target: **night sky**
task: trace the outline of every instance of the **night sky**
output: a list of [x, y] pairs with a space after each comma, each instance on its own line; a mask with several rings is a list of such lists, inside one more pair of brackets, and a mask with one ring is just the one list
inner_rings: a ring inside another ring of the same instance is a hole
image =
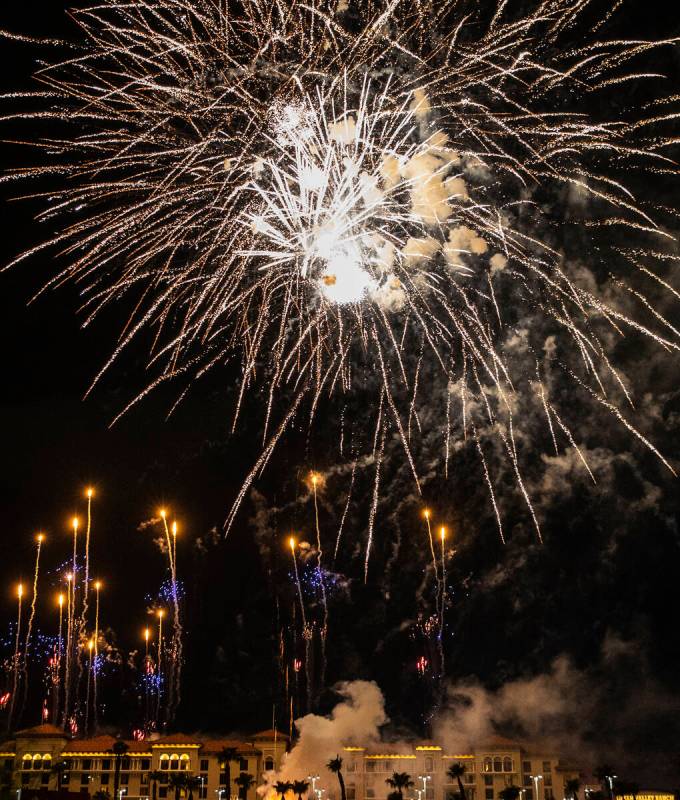
[[[165, 560], [154, 541], [159, 531], [138, 529], [166, 503], [180, 519], [179, 571], [186, 588], [184, 697], [176, 727], [219, 730], [252, 729], [268, 725], [281, 689], [276, 659], [278, 630], [291, 624], [296, 595], [285, 538], [292, 528], [312, 536], [312, 508], [303, 478], [308, 470], [333, 467], [333, 444], [323, 432], [311, 443], [301, 426], [281, 450], [225, 540], [221, 530], [230, 504], [259, 450], [259, 417], [247, 411], [237, 436], [228, 432], [237, 374], [215, 372], [192, 391], [170, 419], [164, 419], [177, 394], [176, 387], [151, 395], [112, 428], [109, 423], [145, 383], [145, 351], [135, 348], [84, 398], [91, 381], [106, 359], [128, 309], [123, 302], [84, 332], [79, 326], [77, 286], [68, 284], [26, 303], [62, 263], [48, 255], [36, 256], [0, 276], [0, 341], [2, 350], [0, 518], [0, 621], [8, 626], [15, 609], [13, 589], [17, 579], [30, 580], [36, 530], [47, 533], [37, 628], [54, 633], [56, 569], [70, 555], [69, 517], [84, 510], [83, 487], [96, 487], [91, 570], [103, 579], [102, 614], [124, 653], [139, 648], [150, 602], [165, 576]], [[597, 698], [581, 713], [573, 707], [548, 725], [576, 728], [593, 755], [630, 760], [631, 771], [640, 768], [633, 751], [669, 784], [680, 779], [680, 680], [679, 676], [680, 496], [677, 482], [619, 431], [604, 439], [604, 477], [597, 487], [568, 472], [558, 485], [538, 487], [547, 543], [538, 547], [520, 502], [507, 502], [509, 545], [501, 547], [483, 488], [461, 460], [454, 481], [431, 480], [426, 498], [456, 532], [460, 546], [449, 576], [453, 600], [445, 642], [449, 678], [454, 686], [472, 678], [492, 692], [509, 683], [551, 673], [556, 658], [568, 658], [575, 678], [563, 689], [575, 706], [588, 694]], [[357, 678], [375, 679], [385, 692], [391, 720], [420, 734], [430, 733], [431, 710], [443, 700], [414, 667], [424, 650], [417, 617], [427, 607], [421, 585], [428, 558], [417, 503], [402, 503], [398, 522], [388, 508], [404, 489], [404, 472], [387, 469], [384, 502], [368, 584], [361, 581], [370, 483], [362, 483], [336, 567], [337, 587], [332, 593], [327, 684]], [[676, 357], [652, 362], [647, 346], [631, 344], [619, 354], [635, 370], [640, 390], [664, 396], [655, 433], [677, 465], [680, 448], [680, 390]], [[15, 4], [0, 11], [1, 28], [37, 36], [74, 35], [62, 2]], [[35, 201], [9, 202], [14, 191], [2, 188], [3, 263], [48, 235], [32, 222]], [[680, 35], [677, 13], [632, 0], [614, 32], [633, 37]], [[4, 41], [3, 92], [27, 87], [40, 48]], [[112, 699], [105, 719], [113, 728], [130, 726], [133, 692], [121, 676], [122, 700]], [[322, 519], [333, 531], [344, 508], [343, 494], [322, 499]], [[28, 149], [7, 143], [1, 148], [4, 169], [31, 159]], [[677, 48], [666, 53], [662, 69], [678, 84], [680, 56]], [[333, 704], [334, 694], [320, 689], [314, 709], [325, 713]], [[597, 416], [584, 411], [585, 437], [599, 433]], [[503, 731], [520, 734], [518, 719], [509, 714]], [[24, 722], [34, 724], [38, 706], [31, 706]]]

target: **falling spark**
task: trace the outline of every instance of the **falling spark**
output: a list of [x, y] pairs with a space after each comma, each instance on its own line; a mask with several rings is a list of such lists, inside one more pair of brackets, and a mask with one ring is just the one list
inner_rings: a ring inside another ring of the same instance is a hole
[[319, 516], [317, 493], [317, 487], [319, 483], [320, 477], [318, 473], [312, 472], [310, 476], [310, 480], [313, 490], [315, 518], [315, 525], [317, 540], [317, 574], [321, 595], [323, 611], [323, 621], [320, 633], [321, 639], [321, 685], [325, 686], [326, 660], [326, 648], [328, 632], [329, 614], [325, 582], [322, 567], [322, 560], [323, 554], [320, 531]]
[[98, 729], [98, 664], [99, 642], [99, 623], [100, 601], [100, 592], [102, 585], [102, 581], [98, 580], [94, 582], [95, 594], [95, 627], [93, 639], [94, 655], [94, 666], [92, 670], [93, 698], [93, 726], [95, 735]]

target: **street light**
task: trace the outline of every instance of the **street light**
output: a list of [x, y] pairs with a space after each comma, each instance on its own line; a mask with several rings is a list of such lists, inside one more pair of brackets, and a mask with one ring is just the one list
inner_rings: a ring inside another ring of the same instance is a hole
[[309, 775], [307, 776], [307, 780], [311, 782], [312, 786], [312, 793], [316, 795], [316, 783], [320, 778], [321, 777], [317, 774], [318, 775]]
[[431, 776], [429, 775], [419, 775], [417, 779], [422, 780], [423, 784], [423, 790], [422, 788], [423, 796], [423, 797], [427, 798], [427, 782], [431, 780]]
[[118, 795], [118, 800], [122, 800], [123, 796], [127, 793], [127, 789], [123, 788], [119, 790]]
[[539, 796], [538, 781], [543, 780], [543, 776], [539, 774], [540, 775], [531, 776], [531, 778], [534, 784], [535, 792], [535, 796], [534, 800], [539, 800]]
[[225, 790], [226, 789], [220, 788], [214, 790], [218, 795], [218, 800], [222, 800], [222, 795], [224, 794]]

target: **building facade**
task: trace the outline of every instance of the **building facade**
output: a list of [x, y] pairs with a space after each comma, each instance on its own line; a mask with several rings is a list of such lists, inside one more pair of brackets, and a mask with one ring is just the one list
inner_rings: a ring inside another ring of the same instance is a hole
[[[289, 739], [279, 732], [265, 731], [243, 740], [220, 739], [178, 734], [147, 741], [126, 741], [127, 751], [121, 755], [118, 797], [114, 798], [116, 758], [112, 749], [117, 740], [110, 736], [71, 740], [60, 730], [47, 724], [35, 728], [18, 732], [15, 739], [0, 746], [0, 773], [7, 800], [48, 800], [48, 793], [59, 790], [73, 800], [83, 795], [114, 800], [162, 800], [189, 797], [189, 787], [177, 788], [174, 776], [185, 775], [194, 778], [191, 796], [197, 800], [257, 800], [256, 787], [263, 783], [263, 773], [279, 769]], [[464, 765], [462, 779], [467, 800], [497, 800], [502, 789], [513, 784], [521, 789], [521, 800], [565, 800], [565, 781], [579, 777], [579, 770], [555, 753], [498, 738], [466, 753], [450, 753], [437, 744], [423, 743], [393, 750], [385, 744], [377, 751], [361, 747], [344, 747], [342, 754], [347, 800], [385, 800], [391, 789], [385, 781], [395, 772], [408, 772], [415, 785], [403, 793], [408, 800], [458, 800], [458, 782], [447, 774], [452, 764]], [[326, 770], [314, 780], [315, 798], [310, 790], [309, 800], [340, 800], [337, 778]], [[247, 790], [240, 789], [234, 779], [244, 772], [254, 777], [254, 784]], [[230, 764], [230, 787], [221, 752], [232, 748], [237, 756]]]
[[[196, 779], [190, 795], [199, 800], [256, 800], [255, 788], [261, 781], [263, 772], [278, 768], [289, 743], [286, 735], [273, 731], [264, 731], [244, 740], [207, 738], [178, 734], [147, 741], [125, 740], [127, 750], [120, 757], [118, 798], [113, 798], [117, 756], [112, 752], [116, 739], [110, 736], [71, 740], [64, 732], [51, 725], [42, 726], [17, 732], [15, 740], [0, 745], [0, 776], [5, 793], [26, 800], [43, 796], [47, 792], [60, 790], [70, 795], [109, 796], [114, 800], [143, 800], [173, 798], [177, 795], [175, 775], [185, 775]], [[221, 753], [227, 749], [234, 749], [236, 757], [229, 765], [231, 787], [227, 785], [227, 773]], [[249, 790], [243, 790], [234, 781], [243, 773], [251, 775], [255, 782]], [[189, 795], [189, 787], [181, 787], [178, 792], [181, 799]]]
[[[467, 800], [496, 800], [504, 787], [511, 785], [519, 787], [521, 800], [565, 800], [565, 781], [579, 777], [579, 769], [562, 759], [558, 754], [538, 748], [527, 748], [515, 742], [498, 737], [484, 745], [464, 753], [450, 753], [437, 744], [420, 744], [407, 751], [390, 752], [389, 748], [381, 748], [382, 752], [376, 752], [359, 747], [348, 747], [343, 751], [344, 777], [347, 787], [347, 800], [384, 800], [392, 790], [385, 781], [395, 772], [407, 772], [416, 785], [405, 793], [406, 797], [416, 800], [455, 800], [459, 794], [458, 782], [447, 774], [452, 764], [462, 764], [465, 769], [462, 780]], [[337, 800], [335, 790], [331, 789], [330, 796]]]

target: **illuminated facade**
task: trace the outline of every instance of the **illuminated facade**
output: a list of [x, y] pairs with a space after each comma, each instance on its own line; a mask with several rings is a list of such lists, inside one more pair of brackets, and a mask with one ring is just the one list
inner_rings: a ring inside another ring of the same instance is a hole
[[[120, 758], [119, 798], [113, 798], [116, 762], [113, 750], [116, 738], [109, 736], [72, 740], [51, 724], [18, 732], [13, 741], [0, 745], [0, 775], [5, 795], [13, 793], [22, 800], [38, 798], [47, 791], [61, 790], [70, 794], [84, 794], [103, 799], [107, 794], [114, 800], [160, 800], [191, 797], [200, 800], [256, 800], [255, 788], [265, 770], [278, 768], [288, 743], [287, 737], [279, 732], [264, 731], [244, 740], [216, 739], [177, 734], [148, 741], [126, 741], [127, 750]], [[231, 787], [226, 786], [227, 777], [220, 753], [229, 748], [236, 750], [237, 758], [230, 763]], [[251, 774], [256, 781], [248, 791], [241, 790], [234, 780], [242, 773]], [[179, 774], [193, 777], [195, 786], [176, 788], [174, 776]], [[63, 763], [65, 769], [56, 770], [57, 765]]]
[[[580, 777], [578, 768], [566, 762], [556, 753], [539, 748], [527, 748], [515, 742], [499, 737], [482, 746], [461, 754], [449, 753], [438, 745], [422, 744], [407, 750], [376, 752], [357, 747], [344, 748], [344, 778], [347, 785], [347, 800], [385, 800], [391, 790], [385, 781], [395, 772], [407, 772], [416, 785], [403, 794], [415, 800], [455, 800], [459, 794], [458, 782], [447, 775], [450, 766], [458, 762], [466, 768], [462, 780], [467, 800], [496, 800], [504, 787], [511, 785], [520, 787], [522, 800], [564, 800], [566, 780]], [[329, 779], [328, 787], [332, 800], [338, 800], [337, 792]]]

